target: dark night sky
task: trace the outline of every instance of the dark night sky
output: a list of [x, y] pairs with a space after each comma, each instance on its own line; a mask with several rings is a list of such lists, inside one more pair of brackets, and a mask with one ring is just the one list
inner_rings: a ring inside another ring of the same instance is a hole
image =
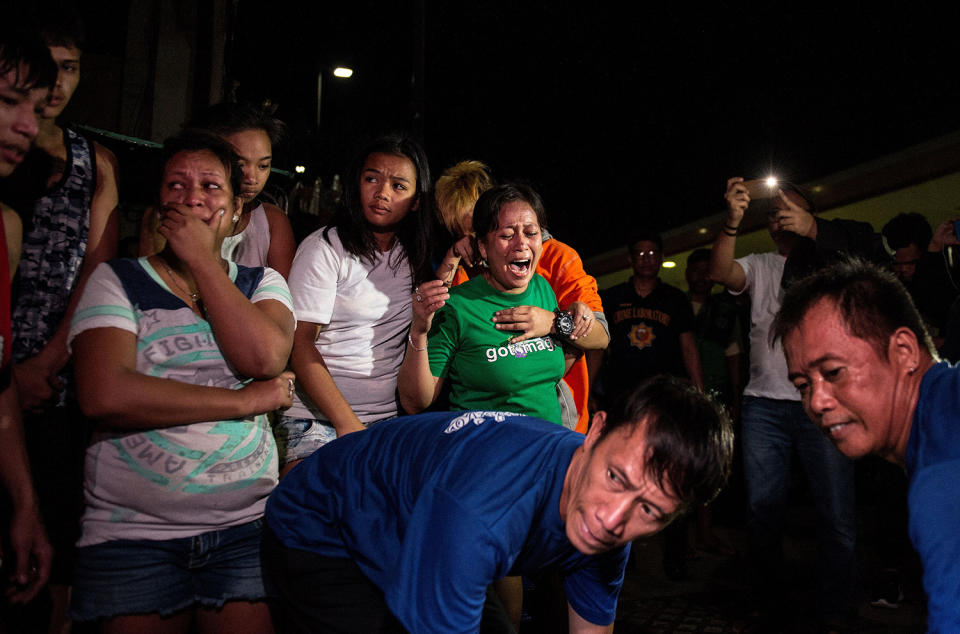
[[[879, 13], [873, 3], [818, 7], [810, 4], [770, 5], [749, 9], [725, 3], [685, 11], [642, 3], [614, 9], [607, 3], [583, 3], [564, 8], [560, 3], [480, 0], [468, 3], [426, 2], [423, 137], [435, 175], [456, 160], [476, 157], [489, 163], [499, 179], [527, 179], [544, 194], [553, 231], [587, 256], [619, 245], [625, 226], [646, 220], [665, 230], [717, 211], [724, 180], [728, 175], [761, 176], [771, 170], [794, 182], [804, 182], [960, 128], [955, 115], [959, 103], [957, 11], [921, 13], [917, 2]], [[246, 98], [269, 96], [281, 104], [277, 114], [298, 130], [290, 158], [313, 151], [312, 165], [327, 179], [341, 168], [361, 138], [392, 129], [412, 127], [416, 8], [412, 2], [290, 3], [263, 4], [240, 0], [232, 69]], [[352, 65], [357, 75], [347, 83], [325, 78], [321, 134], [308, 131], [315, 108], [315, 75], [319, 67], [339, 63]]]

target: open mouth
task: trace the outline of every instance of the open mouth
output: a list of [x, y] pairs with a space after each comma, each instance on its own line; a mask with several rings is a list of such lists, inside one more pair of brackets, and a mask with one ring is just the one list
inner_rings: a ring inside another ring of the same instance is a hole
[[835, 438], [841, 435], [845, 429], [851, 425], [851, 423], [848, 422], [844, 423], [840, 423], [828, 425], [823, 425], [822, 430], [827, 436], [831, 438]]
[[524, 277], [529, 273], [530, 269], [531, 260], [528, 259], [524, 260], [514, 260], [508, 263], [508, 268], [511, 273], [519, 277]]

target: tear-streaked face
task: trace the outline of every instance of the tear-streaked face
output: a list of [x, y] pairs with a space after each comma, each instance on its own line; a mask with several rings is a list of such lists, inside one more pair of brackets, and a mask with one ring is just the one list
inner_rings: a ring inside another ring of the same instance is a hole
[[486, 280], [497, 290], [509, 293], [518, 293], [525, 290], [536, 271], [536, 267], [542, 250], [542, 233], [537, 217], [529, 203], [520, 200], [508, 202], [502, 206], [498, 215], [497, 228], [490, 231], [478, 243], [481, 256], [487, 261], [489, 275]]

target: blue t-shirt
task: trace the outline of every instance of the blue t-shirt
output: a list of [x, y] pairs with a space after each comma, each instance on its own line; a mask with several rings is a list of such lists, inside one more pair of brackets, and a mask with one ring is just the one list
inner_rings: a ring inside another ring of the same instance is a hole
[[960, 369], [941, 362], [931, 368], [923, 378], [905, 456], [909, 480], [908, 497], [910, 538], [922, 560], [924, 588], [928, 596], [928, 632], [960, 632], [960, 375]]
[[267, 503], [266, 521], [279, 540], [288, 547], [332, 557], [350, 557], [383, 592], [388, 606], [410, 632], [469, 632], [478, 630], [487, 585], [502, 576], [557, 571], [564, 576], [568, 602], [581, 617], [595, 624], [613, 623], [629, 545], [598, 556], [583, 555], [569, 543], [558, 507], [567, 466], [585, 437], [543, 420], [501, 412], [437, 412], [385, 421], [366, 431], [345, 436], [321, 448], [282, 479]]

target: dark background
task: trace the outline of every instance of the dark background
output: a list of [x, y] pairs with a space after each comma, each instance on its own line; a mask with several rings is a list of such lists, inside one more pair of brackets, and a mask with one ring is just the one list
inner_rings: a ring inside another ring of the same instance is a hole
[[[616, 5], [610, 3], [500, 2], [257, 2], [238, 0], [229, 4], [226, 76], [238, 82], [237, 97], [257, 101], [268, 98], [278, 104], [277, 114], [296, 132], [279, 157], [279, 168], [305, 162], [309, 176], [340, 173], [361, 140], [388, 130], [405, 129], [422, 135], [435, 174], [461, 158], [487, 161], [499, 179], [526, 179], [544, 194], [553, 233], [576, 247], [584, 257], [619, 246], [626, 230], [644, 221], [663, 231], [718, 211], [725, 180], [729, 175], [762, 176], [772, 172], [787, 180], [802, 183], [955, 130], [960, 91], [958, 72], [957, 9], [929, 9], [918, 3], [903, 3], [884, 10], [872, 3], [746, 5], [717, 2], [704, 7], [681, 3]], [[117, 12], [92, 4], [86, 10], [92, 38], [108, 48], [124, 30]], [[321, 129], [315, 129], [317, 72], [325, 72]], [[334, 65], [348, 65], [356, 71], [350, 80], [336, 80], [328, 72]]]

